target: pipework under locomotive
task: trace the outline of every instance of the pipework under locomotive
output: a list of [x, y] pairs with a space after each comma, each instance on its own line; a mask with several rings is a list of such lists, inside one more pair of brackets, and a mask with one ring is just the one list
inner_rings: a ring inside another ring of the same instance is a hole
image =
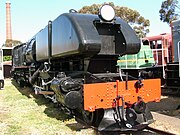
[[97, 127], [99, 131], [113, 131], [117, 130], [124, 131], [131, 130], [135, 131], [143, 128], [153, 122], [153, 118], [146, 104], [147, 102], [158, 101], [160, 100], [160, 79], [154, 79], [144, 80], [122, 74], [117, 66], [118, 57], [127, 54], [136, 54], [140, 49], [140, 41], [131, 27], [124, 21], [118, 17], [115, 17], [115, 11], [111, 6], [104, 4], [99, 11], [99, 15], [86, 14], [82, 14], [75, 12], [65, 13], [56, 18], [54, 21], [49, 21], [48, 25], [31, 38], [28, 42], [15, 47], [12, 54], [13, 60], [12, 77], [22, 86], [31, 84], [36, 94], [43, 94], [46, 98], [50, 98], [54, 103], [58, 103], [69, 114], [75, 116], [76, 119], [80, 119], [90, 125]]

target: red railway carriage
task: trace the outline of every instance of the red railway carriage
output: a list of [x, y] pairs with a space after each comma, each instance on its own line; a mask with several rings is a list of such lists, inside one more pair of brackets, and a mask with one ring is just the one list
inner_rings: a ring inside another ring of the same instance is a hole
[[165, 64], [165, 65], [170, 62], [172, 61], [172, 41], [171, 34], [167, 33], [164, 33], [159, 35], [146, 37], [147, 40], [149, 41], [151, 49], [153, 49], [154, 58], [157, 64], [157, 65], [161, 65]]

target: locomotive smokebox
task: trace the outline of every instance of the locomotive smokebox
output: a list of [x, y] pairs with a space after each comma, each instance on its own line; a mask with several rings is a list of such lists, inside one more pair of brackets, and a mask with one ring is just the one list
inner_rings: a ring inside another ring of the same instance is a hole
[[71, 109], [75, 109], [79, 107], [80, 107], [82, 100], [82, 96], [80, 92], [80, 86], [77, 82], [70, 78], [57, 78], [59, 79], [54, 79], [51, 84], [51, 89], [56, 93], [57, 97], [56, 97], [59, 102]]

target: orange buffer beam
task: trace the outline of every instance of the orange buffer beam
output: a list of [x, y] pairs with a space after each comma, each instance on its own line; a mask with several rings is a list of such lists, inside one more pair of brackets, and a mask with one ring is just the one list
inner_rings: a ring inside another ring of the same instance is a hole
[[[124, 101], [129, 103], [132, 104], [138, 101], [138, 96], [140, 96], [143, 100], [145, 102], [151, 102], [155, 101], [156, 102], [160, 101], [161, 93], [161, 83], [160, 79], [148, 79], [146, 80], [142, 80], [143, 85], [142, 87], [137, 89], [135, 88], [135, 84], [137, 81], [138, 80], [129, 81], [128, 80], [127, 85], [125, 81], [119, 82], [120, 81], [114, 82], [101, 83], [89, 84], [84, 84], [84, 109], [92, 112], [96, 109], [104, 108], [105, 109], [114, 107], [113, 106], [113, 101], [118, 95], [122, 97], [124, 97]], [[123, 105], [120, 99], [119, 106]], [[127, 90], [125, 89], [128, 88]]]

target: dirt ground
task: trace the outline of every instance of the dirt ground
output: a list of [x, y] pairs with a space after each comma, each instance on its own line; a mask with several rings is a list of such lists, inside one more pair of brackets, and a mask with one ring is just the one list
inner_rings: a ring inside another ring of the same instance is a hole
[[159, 128], [157, 129], [163, 130], [168, 132], [173, 133], [177, 135], [180, 135], [180, 119], [175, 117], [165, 115], [154, 112], [152, 112], [153, 116], [156, 121], [150, 125], [150, 127]]

